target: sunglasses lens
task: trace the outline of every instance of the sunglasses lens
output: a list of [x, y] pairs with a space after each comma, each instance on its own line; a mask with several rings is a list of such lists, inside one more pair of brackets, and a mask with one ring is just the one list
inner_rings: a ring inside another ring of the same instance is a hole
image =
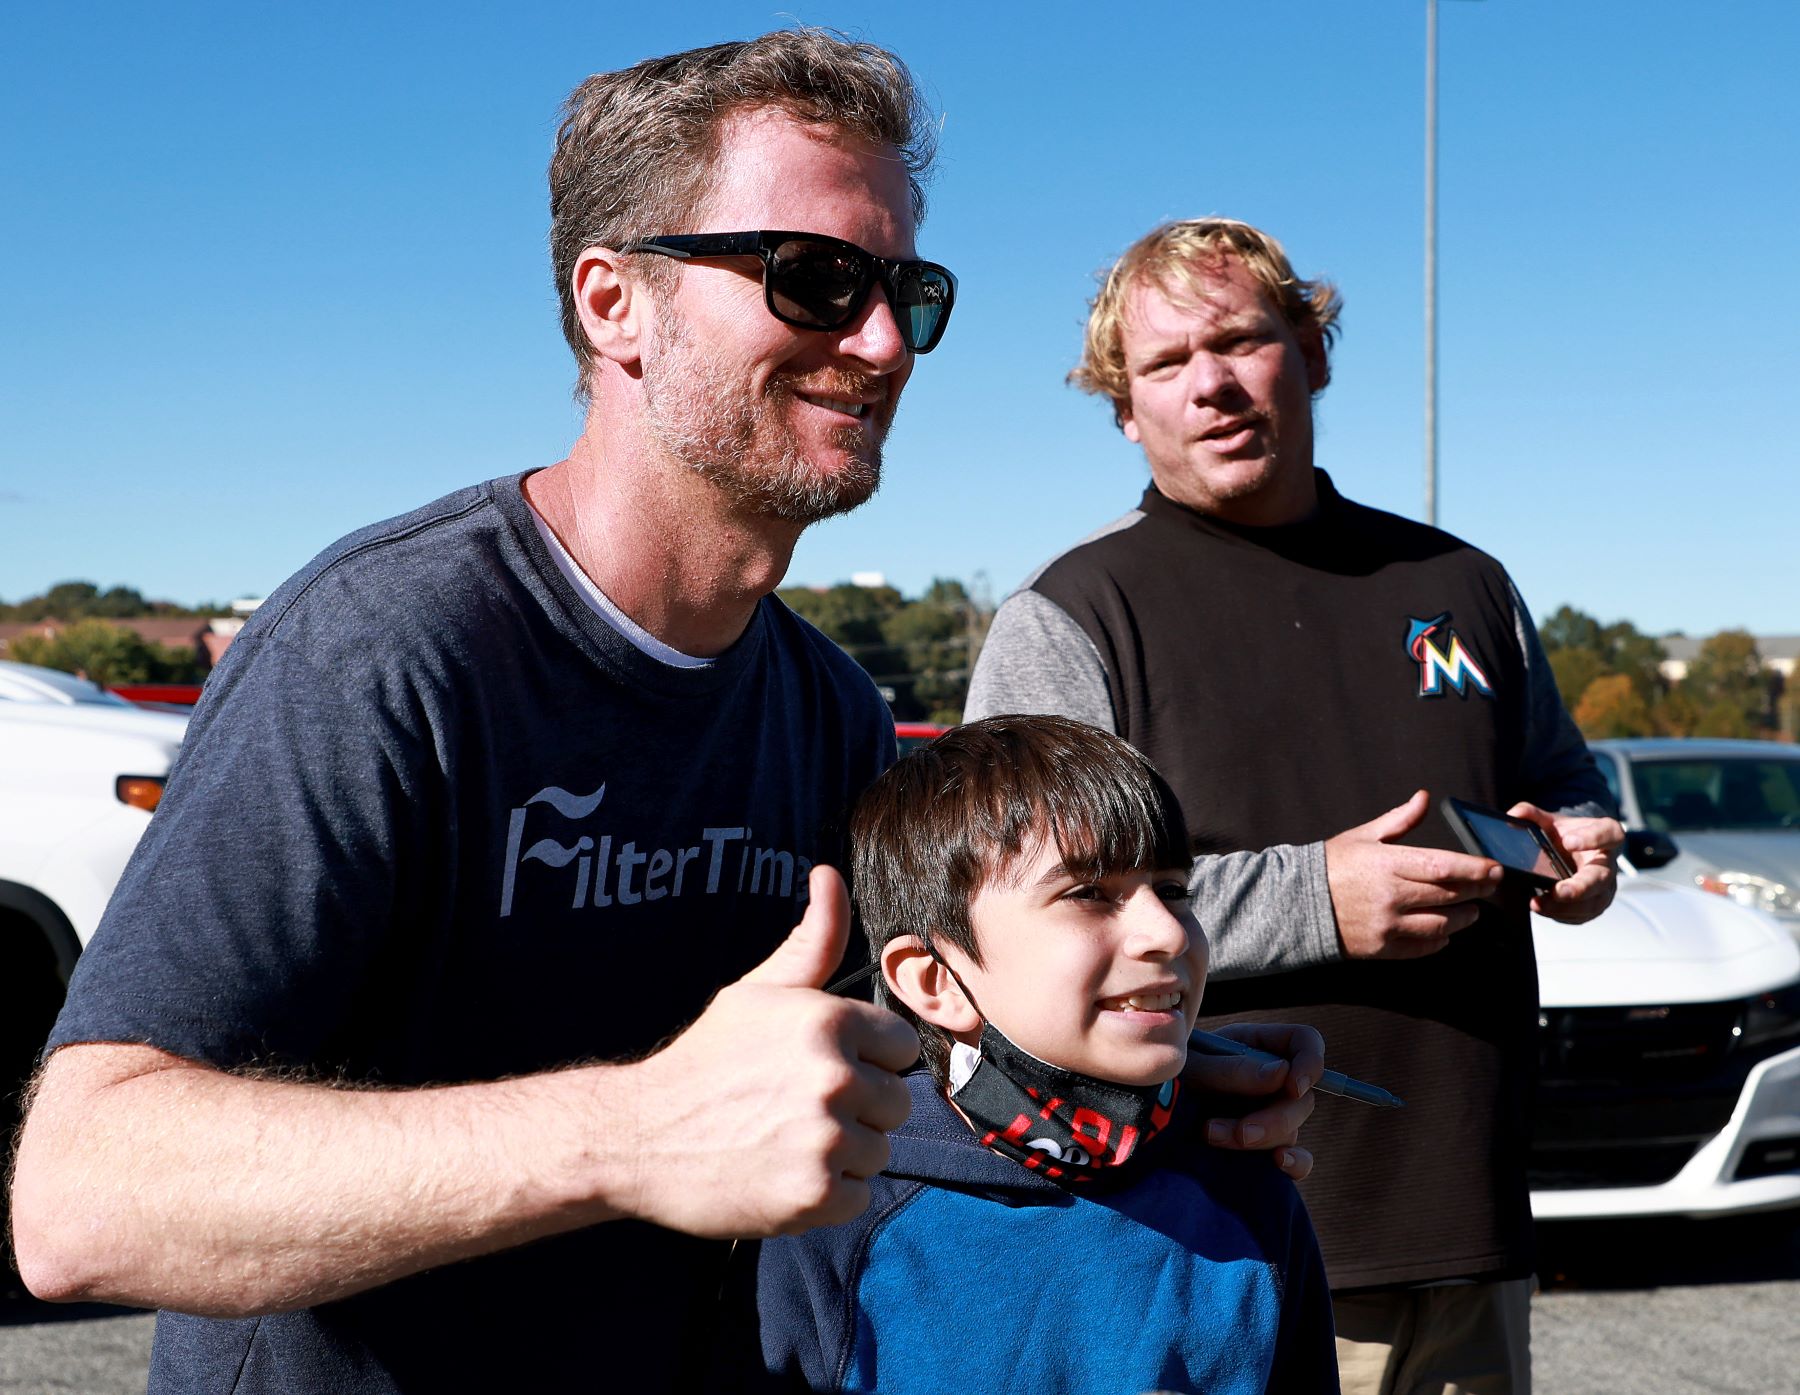
[[[770, 256], [766, 284], [770, 305], [778, 315], [794, 324], [833, 330], [847, 323], [859, 312], [878, 273], [869, 256], [853, 245], [832, 240], [791, 238], [777, 245]], [[897, 268], [893, 311], [906, 347], [916, 352], [928, 352], [940, 338], [955, 295], [954, 282], [943, 268], [927, 263], [910, 263]]]
[[954, 286], [946, 272], [934, 266], [920, 264], [903, 268], [899, 280], [899, 304], [894, 308], [902, 335], [909, 348], [917, 352], [924, 352], [934, 347], [941, 334], [954, 297]]
[[775, 249], [768, 275], [768, 290], [776, 311], [798, 323], [834, 329], [854, 315], [868, 284], [869, 268], [867, 261], [849, 246], [795, 239], [782, 243]]

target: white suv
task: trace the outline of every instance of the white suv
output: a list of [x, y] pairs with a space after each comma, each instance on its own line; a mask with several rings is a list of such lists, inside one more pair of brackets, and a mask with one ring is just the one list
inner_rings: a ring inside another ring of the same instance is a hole
[[18, 1090], [49, 1030], [77, 955], [92, 934], [122, 870], [147, 825], [185, 731], [186, 717], [137, 707], [81, 678], [31, 665], [0, 661], [0, 1129], [16, 1114]]

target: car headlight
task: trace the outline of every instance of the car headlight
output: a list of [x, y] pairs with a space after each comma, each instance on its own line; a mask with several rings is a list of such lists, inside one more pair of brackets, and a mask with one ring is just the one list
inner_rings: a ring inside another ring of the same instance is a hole
[[1736, 1044], [1746, 1047], [1773, 1040], [1788, 1038], [1800, 1039], [1800, 982], [1783, 988], [1756, 995], [1745, 1002], [1743, 1015], [1732, 1033]]
[[1800, 913], [1800, 897], [1786, 885], [1768, 878], [1738, 871], [1726, 871], [1714, 874], [1700, 874], [1695, 877], [1696, 884], [1703, 890], [1726, 896], [1743, 905], [1774, 914], [1792, 916]]

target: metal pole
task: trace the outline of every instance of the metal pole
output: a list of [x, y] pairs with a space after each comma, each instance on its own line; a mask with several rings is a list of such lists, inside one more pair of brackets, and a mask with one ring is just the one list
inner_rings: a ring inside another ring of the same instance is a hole
[[1436, 526], [1437, 436], [1436, 228], [1437, 124], [1437, 0], [1426, 1], [1425, 176], [1424, 310], [1424, 443], [1425, 461], [1424, 522]]

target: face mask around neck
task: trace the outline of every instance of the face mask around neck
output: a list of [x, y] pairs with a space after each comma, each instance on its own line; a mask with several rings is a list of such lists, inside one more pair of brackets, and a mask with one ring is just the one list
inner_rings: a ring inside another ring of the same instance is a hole
[[949, 1097], [973, 1123], [986, 1146], [1061, 1184], [1091, 1181], [1120, 1169], [1168, 1124], [1181, 1087], [1178, 1079], [1145, 1086], [1122, 1085], [1053, 1066], [1024, 1051], [990, 1023], [983, 1023], [978, 1047], [952, 1043], [949, 1074]]

